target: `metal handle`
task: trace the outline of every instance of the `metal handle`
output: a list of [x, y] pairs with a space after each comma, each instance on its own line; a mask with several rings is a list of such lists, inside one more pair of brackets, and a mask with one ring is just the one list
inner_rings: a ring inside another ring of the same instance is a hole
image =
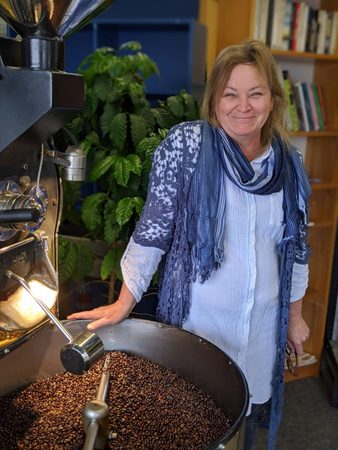
[[72, 342], [73, 338], [73, 337], [57, 318], [54, 315], [46, 305], [39, 299], [33, 294], [30, 288], [24, 279], [20, 276], [16, 274], [9, 270], [6, 270], [6, 275], [8, 278], [12, 278], [16, 280], [32, 297], [38, 304], [48, 316], [57, 327], [63, 334], [69, 342]]
[[86, 435], [86, 437], [83, 449], [84, 450], [105, 449], [109, 435], [109, 409], [105, 399], [107, 395], [109, 383], [109, 378], [110, 374], [108, 370], [110, 357], [109, 353], [106, 357], [102, 372], [99, 387], [97, 393], [96, 399], [87, 403], [83, 413], [84, 419], [84, 428]]

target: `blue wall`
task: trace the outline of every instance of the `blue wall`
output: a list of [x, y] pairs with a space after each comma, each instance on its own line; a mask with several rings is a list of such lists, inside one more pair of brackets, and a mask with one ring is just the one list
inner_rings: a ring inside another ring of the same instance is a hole
[[206, 60], [206, 27], [198, 22], [198, 0], [172, 0], [167, 2], [151, 0], [140, 1], [136, 0], [118, 0], [105, 11], [95, 18], [92, 22], [69, 38], [65, 45], [65, 61], [66, 71], [75, 72], [83, 58], [97, 48], [106, 46], [116, 48], [127, 41], [140, 41], [144, 52], [155, 61], [159, 68], [160, 76], [152, 76], [146, 82], [146, 90], [148, 95], [155, 99], [177, 94], [183, 89], [192, 94], [199, 100], [204, 87]]

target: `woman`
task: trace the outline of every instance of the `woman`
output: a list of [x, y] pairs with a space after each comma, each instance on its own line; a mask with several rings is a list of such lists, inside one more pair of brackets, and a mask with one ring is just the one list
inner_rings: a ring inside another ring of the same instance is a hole
[[247, 378], [251, 399], [247, 420], [245, 450], [254, 448], [257, 423], [262, 425], [271, 407], [269, 427], [269, 449], [273, 448], [281, 414], [285, 349], [287, 339], [297, 353], [302, 353], [302, 343], [309, 337], [309, 330], [302, 317], [302, 300], [308, 283], [307, 202], [310, 191], [299, 153], [287, 143], [284, 118], [287, 105], [283, 89], [279, 82], [275, 62], [269, 49], [262, 42], [251, 41], [226, 48], [219, 54], [207, 83], [202, 106], [203, 121], [183, 123], [173, 128], [154, 154], [146, 205], [121, 262], [124, 282], [119, 298], [114, 304], [71, 315], [71, 319], [84, 318], [94, 320], [88, 327], [93, 330], [104, 325], [116, 323], [127, 317], [148, 286], [154, 272], [161, 260], [161, 278], [158, 312], [158, 320], [180, 326], [213, 342], [237, 362]]

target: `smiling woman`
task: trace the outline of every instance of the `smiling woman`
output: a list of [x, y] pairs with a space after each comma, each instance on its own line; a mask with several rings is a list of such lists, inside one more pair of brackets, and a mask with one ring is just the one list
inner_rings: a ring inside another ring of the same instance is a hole
[[302, 352], [302, 343], [308, 338], [309, 329], [301, 314], [302, 299], [308, 283], [307, 208], [309, 186], [299, 153], [287, 143], [284, 119], [287, 103], [283, 89], [279, 82], [273, 57], [267, 46], [256, 40], [222, 50], [208, 79], [202, 106], [202, 120], [186, 122], [173, 127], [154, 153], [146, 203], [121, 262], [124, 281], [118, 300], [113, 304], [72, 315], [71, 319], [91, 319], [90, 329], [119, 322], [129, 314], [146, 289], [161, 259], [160, 287], [157, 320], [179, 326], [212, 342], [235, 360], [246, 376], [251, 396], [246, 429], [245, 450], [255, 449], [256, 424], [269, 425], [269, 450], [273, 450], [281, 413], [286, 341], [298, 354]]

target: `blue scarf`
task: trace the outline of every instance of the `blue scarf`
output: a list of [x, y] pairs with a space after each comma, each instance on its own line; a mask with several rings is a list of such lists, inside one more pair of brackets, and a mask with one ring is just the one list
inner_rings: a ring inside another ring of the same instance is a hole
[[157, 319], [162, 322], [181, 326], [189, 314], [191, 282], [198, 280], [203, 283], [208, 280], [212, 272], [220, 267], [224, 257], [225, 218], [226, 210], [224, 177], [226, 176], [240, 188], [253, 194], [266, 195], [283, 190], [283, 204], [285, 227], [284, 237], [278, 248], [280, 259], [280, 284], [279, 295], [280, 306], [277, 348], [277, 353], [273, 381], [273, 392], [269, 425], [269, 450], [274, 449], [276, 434], [280, 423], [282, 407], [285, 352], [293, 262], [307, 263], [309, 254], [307, 242], [307, 203], [310, 192], [310, 188], [299, 153], [293, 148], [288, 149], [279, 137], [275, 136], [272, 143], [274, 164], [269, 163], [270, 158], [265, 158], [263, 170], [258, 176], [236, 142], [222, 130], [203, 123], [201, 147], [196, 167], [189, 186], [186, 186], [186, 180], [182, 177], [180, 188], [183, 196], [179, 204], [173, 244], [164, 261], [161, 274], [159, 304], [157, 312]]

